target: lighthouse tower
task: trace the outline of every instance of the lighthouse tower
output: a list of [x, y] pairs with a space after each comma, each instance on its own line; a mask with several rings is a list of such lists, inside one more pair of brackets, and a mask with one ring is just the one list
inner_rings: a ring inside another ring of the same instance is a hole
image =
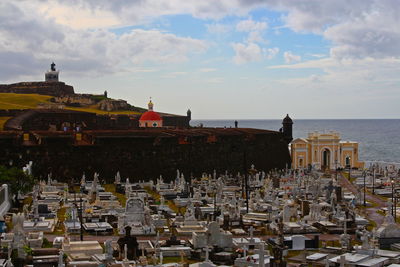
[[45, 73], [45, 81], [48, 82], [59, 82], [59, 71], [57, 71], [55, 67], [57, 65], [53, 62], [52, 62], [50, 70]]

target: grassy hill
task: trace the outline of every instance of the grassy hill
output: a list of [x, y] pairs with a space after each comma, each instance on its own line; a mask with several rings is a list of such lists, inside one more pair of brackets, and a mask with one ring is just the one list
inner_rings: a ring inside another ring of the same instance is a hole
[[11, 118], [12, 117], [0, 117], [0, 131], [3, 130], [4, 125], [7, 120]]
[[[29, 109], [36, 108], [39, 103], [50, 103], [51, 96], [48, 96], [36, 94], [27, 94], [5, 93], [0, 93], [0, 109]], [[70, 107], [66, 106], [65, 109], [88, 112], [99, 114], [142, 114], [139, 112], [126, 110], [116, 111], [106, 112], [108, 111], [99, 110], [95, 105], [85, 107]], [[2, 130], [4, 125], [5, 121], [9, 119], [9, 117], [0, 117], [0, 130]]]
[[52, 97], [50, 96], [41, 95], [35, 94], [26, 94], [4, 93], [0, 93], [0, 109], [25, 109], [36, 108], [39, 103], [45, 102], [49, 102], [48, 100]]
[[[26, 94], [4, 93], [0, 93], [0, 109], [27, 109], [36, 108], [39, 103], [50, 103], [51, 96], [40, 95], [36, 94]], [[127, 110], [113, 111], [109, 112], [107, 111], [99, 110], [96, 105], [85, 107], [70, 107], [66, 106], [65, 109], [80, 111], [95, 113], [100, 114], [142, 114], [139, 112], [131, 111]]]

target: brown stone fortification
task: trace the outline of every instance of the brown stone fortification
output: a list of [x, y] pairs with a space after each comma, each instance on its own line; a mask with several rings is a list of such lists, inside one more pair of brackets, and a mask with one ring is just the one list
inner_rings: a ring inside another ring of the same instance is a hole
[[62, 96], [67, 95], [74, 94], [74, 89], [71, 85], [67, 85], [63, 82], [19, 82], [21, 83], [7, 84], [0, 84], [0, 93], [7, 93], [30, 94], [37, 94], [53, 96]]
[[117, 171], [120, 171], [122, 177], [136, 181], [146, 179], [155, 179], [161, 175], [167, 180], [174, 179], [177, 169], [181, 170], [186, 176], [199, 175], [204, 172], [212, 173], [215, 168], [218, 172], [229, 171], [233, 173], [242, 172], [249, 168], [252, 163], [260, 170], [283, 169], [291, 163], [287, 142], [283, 133], [279, 132], [255, 129], [233, 128], [204, 128], [176, 129], [154, 128], [152, 129], [120, 130], [109, 131], [97, 130], [80, 132], [72, 131], [65, 132], [59, 131], [54, 132], [44, 131], [6, 131], [0, 132], [0, 164], [6, 164], [21, 167], [33, 160], [33, 171], [35, 176], [44, 179], [50, 171], [57, 180], [67, 181], [73, 178], [78, 179], [83, 173], [90, 176], [95, 172], [100, 173], [100, 178], [112, 182]]

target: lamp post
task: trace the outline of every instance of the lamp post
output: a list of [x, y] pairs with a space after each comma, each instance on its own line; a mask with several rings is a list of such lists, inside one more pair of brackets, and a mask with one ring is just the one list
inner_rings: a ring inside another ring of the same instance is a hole
[[375, 166], [373, 166], [373, 172], [372, 187], [372, 194], [375, 194], [374, 188], [375, 184]]
[[364, 171], [363, 176], [364, 189], [363, 204], [365, 208], [366, 206], [366, 171]]
[[214, 221], [216, 221], [217, 213], [217, 203], [216, 199], [217, 189], [215, 185], [214, 186], [213, 191], [214, 195], [213, 193], [214, 197], [214, 214], [213, 218], [214, 216]]
[[244, 144], [243, 150], [244, 148], [243, 157], [243, 162], [244, 180], [245, 197], [246, 201], [246, 213], [250, 212], [249, 211], [248, 192], [249, 194], [248, 183], [248, 175], [247, 164], [247, 160], [246, 145]]
[[394, 181], [392, 178], [391, 182], [392, 190], [392, 208], [391, 213], [394, 218], [394, 206], [393, 208], [394, 202]]
[[395, 191], [395, 196], [394, 201], [395, 199], [394, 208], [394, 220], [396, 224], [397, 210], [397, 194]]
[[351, 157], [349, 157], [349, 166], [348, 164], [349, 170], [349, 179], [351, 179]]
[[338, 162], [337, 158], [335, 161], [335, 177], [337, 182], [338, 170], [338, 166], [337, 168]]

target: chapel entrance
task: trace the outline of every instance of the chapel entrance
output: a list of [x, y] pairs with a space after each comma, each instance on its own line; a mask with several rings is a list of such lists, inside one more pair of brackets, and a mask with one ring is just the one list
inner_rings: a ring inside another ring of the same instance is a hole
[[322, 153], [322, 157], [323, 161], [322, 162], [322, 166], [321, 166], [323, 171], [330, 170], [330, 150], [326, 149], [324, 149]]

